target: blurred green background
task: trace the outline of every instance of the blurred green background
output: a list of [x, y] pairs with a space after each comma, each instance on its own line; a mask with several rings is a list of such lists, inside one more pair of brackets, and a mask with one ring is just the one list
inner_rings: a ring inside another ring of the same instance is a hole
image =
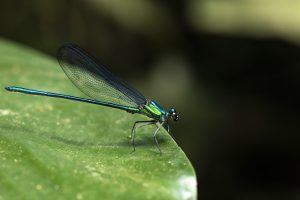
[[192, 162], [197, 172], [199, 188], [199, 199], [300, 199], [299, 115], [300, 63], [300, 2], [289, 0], [175, 0], [171, 1], [139, 0], [124, 1], [120, 0], [0, 0], [0, 36], [37, 49], [54, 56], [58, 47], [65, 42], [77, 43], [105, 63], [111, 71], [127, 80], [149, 97], [158, 101], [167, 109], [172, 106], [180, 112], [180, 122], [171, 124], [173, 134]]

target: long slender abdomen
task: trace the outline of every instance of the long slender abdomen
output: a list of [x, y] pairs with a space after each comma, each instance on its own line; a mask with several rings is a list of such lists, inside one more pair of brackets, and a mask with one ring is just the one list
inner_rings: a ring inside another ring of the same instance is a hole
[[11, 92], [18, 92], [32, 95], [47, 96], [47, 97], [60, 98], [74, 101], [78, 101], [88, 103], [105, 106], [119, 109], [134, 113], [140, 112], [139, 111], [139, 109], [137, 108], [120, 105], [108, 102], [104, 102], [91, 99], [84, 98], [67, 95], [56, 93], [49, 92], [36, 90], [30, 89], [25, 88], [16, 86], [8, 86], [10, 87], [5, 87], [5, 89]]

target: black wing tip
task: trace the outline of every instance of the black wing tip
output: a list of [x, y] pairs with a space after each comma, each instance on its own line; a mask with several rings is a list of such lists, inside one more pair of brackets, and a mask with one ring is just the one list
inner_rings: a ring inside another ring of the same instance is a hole
[[73, 47], [80, 47], [75, 43], [66, 43], [62, 44], [59, 48], [59, 49]]
[[59, 61], [60, 64], [60, 60], [61, 62], [63, 56], [67, 50], [68, 49], [80, 48], [77, 44], [73, 43], [65, 43], [63, 44], [58, 48], [56, 56], [58, 61]]
[[80, 46], [74, 43], [65, 43], [63, 44], [59, 47], [57, 51], [58, 53], [63, 51], [65, 49], [70, 49], [77, 48], [81, 49]]

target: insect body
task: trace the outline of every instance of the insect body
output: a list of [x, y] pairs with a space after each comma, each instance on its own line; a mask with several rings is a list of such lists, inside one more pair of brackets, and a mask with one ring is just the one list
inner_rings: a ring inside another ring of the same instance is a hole
[[136, 121], [133, 126], [131, 134], [133, 150], [135, 152], [135, 132], [137, 128], [147, 125], [155, 124], [157, 127], [153, 134], [154, 141], [160, 153], [161, 153], [156, 136], [159, 130], [161, 124], [169, 133], [168, 119], [172, 118], [175, 122], [179, 120], [178, 114], [173, 107], [169, 111], [165, 111], [159, 104], [154, 101], [151, 101], [145, 98], [141, 93], [124, 81], [114, 75], [109, 71], [92, 56], [76, 45], [72, 44], [66, 44], [59, 48], [57, 55], [58, 62], [67, 76], [78, 89], [91, 98], [91, 99], [84, 98], [68, 95], [36, 90], [15, 86], [9, 86], [4, 89], [13, 92], [18, 92], [33, 95], [39, 95], [44, 96], [84, 102], [99, 105], [115, 108], [135, 114], [136, 113], [144, 115], [152, 119], [145, 121]]

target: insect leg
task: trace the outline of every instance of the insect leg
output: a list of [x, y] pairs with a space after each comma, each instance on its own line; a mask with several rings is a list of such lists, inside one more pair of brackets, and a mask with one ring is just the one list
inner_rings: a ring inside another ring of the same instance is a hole
[[156, 146], [158, 149], [161, 155], [162, 153], [162, 152], [159, 146], [156, 136], [160, 128], [161, 127], [157, 126], [158, 127], [155, 131], [153, 135], [153, 138], [156, 144]]
[[169, 124], [166, 123], [165, 125], [167, 128], [167, 132], [169, 133], [170, 132], [170, 128]]
[[148, 125], [154, 124], [157, 121], [153, 120], [149, 120], [151, 121], [136, 121], [133, 126], [132, 129], [131, 134], [132, 144], [133, 150], [132, 152], [136, 151], [135, 150], [135, 133], [136, 129], [143, 126]]

